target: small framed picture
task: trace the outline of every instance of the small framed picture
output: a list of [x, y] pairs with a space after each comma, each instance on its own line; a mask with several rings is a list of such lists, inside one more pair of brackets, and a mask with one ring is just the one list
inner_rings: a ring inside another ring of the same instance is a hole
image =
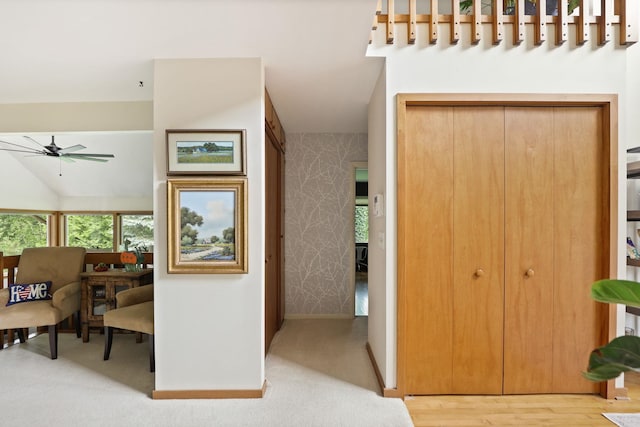
[[239, 177], [217, 177], [215, 178], [176, 178], [167, 180], [168, 234], [168, 273], [214, 274], [247, 273], [247, 179]]
[[245, 175], [245, 164], [246, 154], [245, 150], [246, 130], [185, 130], [167, 129], [166, 133], [167, 149], [167, 175]]

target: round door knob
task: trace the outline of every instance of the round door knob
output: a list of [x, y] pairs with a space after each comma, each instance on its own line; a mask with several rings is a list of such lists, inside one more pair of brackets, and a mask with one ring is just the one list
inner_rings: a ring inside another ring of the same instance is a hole
[[525, 272], [525, 276], [528, 277], [533, 277], [535, 273], [533, 269], [529, 269]]
[[474, 274], [476, 277], [480, 277], [484, 276], [485, 273], [484, 270], [480, 269], [477, 269]]

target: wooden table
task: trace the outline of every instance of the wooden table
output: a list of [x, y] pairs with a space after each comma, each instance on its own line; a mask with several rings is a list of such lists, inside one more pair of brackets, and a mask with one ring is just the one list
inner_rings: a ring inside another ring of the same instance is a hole
[[103, 272], [93, 272], [81, 273], [81, 312], [82, 338], [83, 342], [89, 342], [89, 331], [90, 327], [103, 327], [103, 321], [102, 319], [104, 312], [116, 308], [116, 293], [128, 289], [153, 283], [153, 269], [144, 269], [139, 272], [127, 272], [121, 269], [113, 269]]

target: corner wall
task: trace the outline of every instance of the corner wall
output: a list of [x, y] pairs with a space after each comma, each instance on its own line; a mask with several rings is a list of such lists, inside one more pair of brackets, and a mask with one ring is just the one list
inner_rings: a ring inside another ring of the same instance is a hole
[[[387, 275], [393, 275], [395, 260], [391, 251], [395, 243], [387, 240], [389, 213], [393, 219], [393, 212], [388, 212], [385, 205], [382, 215], [377, 217], [373, 215], [373, 196], [380, 193], [385, 200], [393, 192], [389, 187], [395, 185], [394, 177], [388, 177], [386, 163], [388, 148], [386, 142], [387, 138], [386, 71], [386, 63], [376, 83], [369, 105], [368, 117], [369, 135], [369, 202], [370, 208], [369, 227], [369, 246], [368, 250], [369, 262], [368, 288], [370, 305], [369, 310], [368, 341], [386, 387], [396, 384], [396, 376], [395, 334], [390, 334], [395, 328], [395, 298], [396, 290], [394, 286], [395, 278]], [[391, 242], [391, 249], [387, 248]]]
[[[155, 267], [154, 271], [156, 360], [156, 391], [175, 392], [174, 397], [185, 397], [187, 391], [261, 390], [264, 382], [264, 213], [264, 74], [261, 59], [163, 59], [154, 61], [154, 177]], [[167, 240], [166, 129], [246, 129], [248, 196], [248, 274], [167, 274]]]

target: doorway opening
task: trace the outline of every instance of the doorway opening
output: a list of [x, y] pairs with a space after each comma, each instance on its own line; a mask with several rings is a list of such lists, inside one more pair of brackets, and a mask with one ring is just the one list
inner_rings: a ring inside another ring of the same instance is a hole
[[355, 274], [355, 316], [368, 316], [368, 242], [369, 220], [368, 197], [368, 171], [367, 167], [356, 166], [355, 170], [355, 181], [354, 226], [355, 254], [355, 264], [354, 268]]

